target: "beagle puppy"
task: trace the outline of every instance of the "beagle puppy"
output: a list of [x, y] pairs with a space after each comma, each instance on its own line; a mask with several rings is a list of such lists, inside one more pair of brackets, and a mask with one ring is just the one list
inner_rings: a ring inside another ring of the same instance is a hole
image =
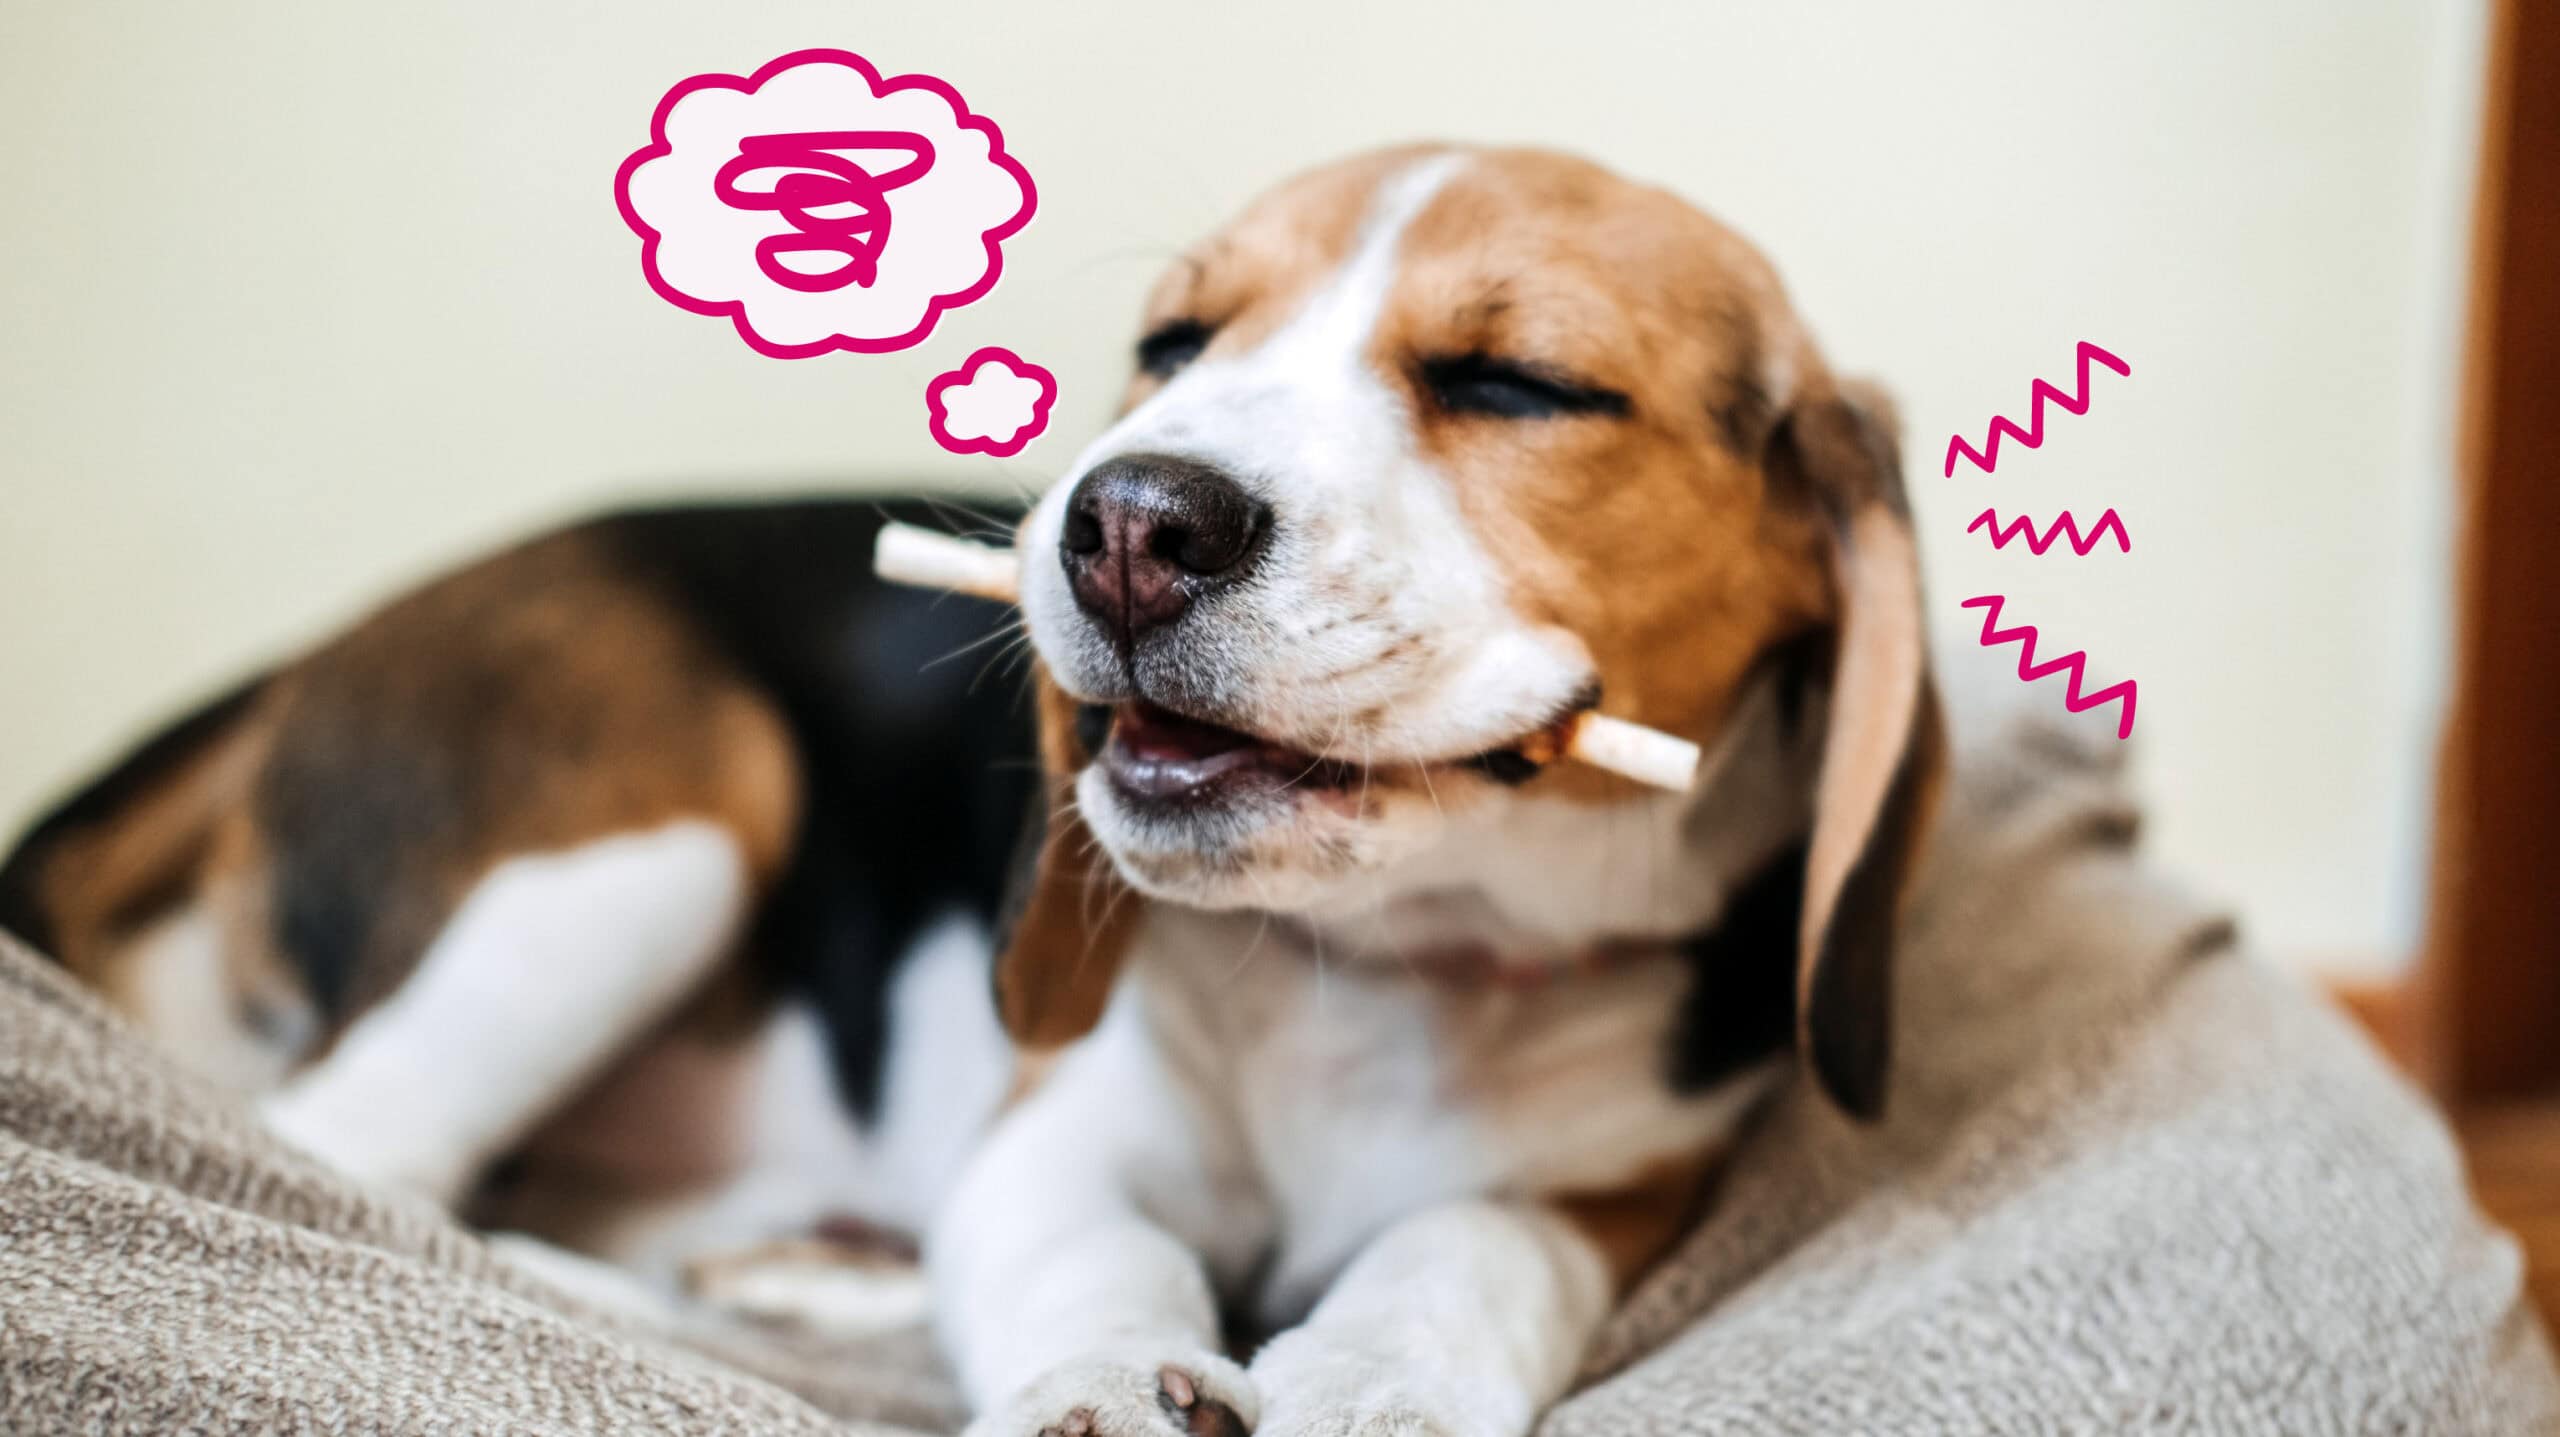
[[0, 923], [54, 955], [200, 1074], [255, 1099], [274, 1130], [349, 1174], [425, 1194], [486, 1225], [520, 1229], [671, 1281], [692, 1257], [834, 1227], [918, 1231], [1006, 1086], [1011, 1053], [988, 1008], [987, 939], [1036, 783], [1027, 703], [996, 674], [1018, 621], [1001, 605], [892, 587], [871, 577], [866, 558], [883, 521], [940, 522], [957, 512], [945, 503], [814, 499], [622, 512], [534, 539], [432, 581], [170, 727], [37, 823], [0, 867]]
[[[1038, 1075], [981, 1146], [930, 1230], [933, 1312], [987, 1436], [1521, 1434], [1568, 1385], [1604, 1312], [1694, 1218], [1722, 1154], [1795, 1045], [1841, 1108], [1872, 1116], [1884, 1102], [1893, 914], [1942, 764], [1911, 536], [1888, 415], [1830, 373], [1759, 255], [1675, 197], [1554, 154], [1430, 147], [1375, 153], [1286, 183], [1169, 270], [1149, 300], [1126, 408], [1021, 524], [1023, 610], [1035, 652], [1049, 831], [995, 976], [1000, 1013]], [[1707, 746], [1695, 791], [1667, 796], [1594, 771], [1526, 766], [1512, 745], [1589, 704]], [[1245, 1355], [1222, 1310], [1271, 1337]]]
[[[426, 588], [164, 738], [49, 821], [0, 874], [0, 908], [160, 1029], [233, 1045], [278, 1129], [334, 1162], [645, 1267], [785, 1235], [838, 1211], [922, 1232], [933, 1319], [986, 1437], [1523, 1433], [1572, 1382], [1602, 1315], [1695, 1218], [1742, 1123], [1795, 1066], [1853, 1116], [1883, 1107], [1895, 913], [1944, 761], [1891, 416], [1880, 399], [1833, 376], [1756, 251], [1680, 199], [1553, 153], [1424, 146], [1363, 155], [1285, 183], [1171, 268], [1149, 300], [1124, 411], [1018, 524], [1033, 713], [966, 682], [1009, 618], [977, 600], [893, 595], [861, 579], [870, 522], [851, 506], [630, 515], [554, 535]], [[1686, 795], [1523, 756], [1523, 741], [1592, 706], [1702, 743], [1708, 757]], [[758, 1290], [818, 1311], [826, 1271], [784, 1254]]]

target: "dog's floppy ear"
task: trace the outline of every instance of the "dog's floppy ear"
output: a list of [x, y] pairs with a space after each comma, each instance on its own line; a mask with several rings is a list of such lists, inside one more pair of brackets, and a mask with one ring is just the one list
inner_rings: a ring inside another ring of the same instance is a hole
[[1835, 388], [1816, 384], [1784, 415], [1770, 441], [1769, 480], [1817, 507], [1825, 524], [1838, 611], [1824, 740], [1800, 920], [1796, 982], [1797, 1042], [1823, 1088], [1843, 1110], [1866, 1119], [1882, 1114], [1890, 1056], [1891, 962], [1899, 903], [1931, 810], [1946, 745], [1928, 669], [1916, 552], [1888, 403], [1872, 390]]
[[1098, 1021], [1117, 978], [1141, 900], [1129, 891], [1076, 813], [1072, 800], [1074, 777], [1091, 758], [1077, 732], [1075, 703], [1040, 669], [1035, 676], [1042, 773], [1017, 848], [999, 928], [993, 979], [999, 1019], [1018, 1048], [1038, 1052], [1052, 1051], [1086, 1035]]

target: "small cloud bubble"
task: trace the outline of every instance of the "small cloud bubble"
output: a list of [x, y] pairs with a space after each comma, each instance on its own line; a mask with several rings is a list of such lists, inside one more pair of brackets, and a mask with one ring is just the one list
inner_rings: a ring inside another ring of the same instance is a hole
[[991, 346], [974, 351], [958, 369], [936, 376], [926, 390], [930, 434], [943, 449], [956, 454], [1014, 455], [1045, 430], [1057, 391], [1054, 375], [1046, 368], [1024, 360], [1010, 350]]

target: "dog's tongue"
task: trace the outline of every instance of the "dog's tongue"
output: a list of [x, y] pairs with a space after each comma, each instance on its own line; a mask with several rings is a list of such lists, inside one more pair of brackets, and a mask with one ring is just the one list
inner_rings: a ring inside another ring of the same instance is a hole
[[1183, 716], [1142, 701], [1117, 706], [1101, 760], [1123, 791], [1154, 800], [1199, 795], [1224, 782], [1258, 774], [1281, 789], [1339, 789], [1363, 777], [1359, 769], [1267, 741], [1249, 733]]
[[1156, 763], [1196, 761], [1262, 744], [1260, 740], [1246, 733], [1182, 716], [1144, 702], [1123, 705], [1116, 716], [1115, 739], [1133, 758]]

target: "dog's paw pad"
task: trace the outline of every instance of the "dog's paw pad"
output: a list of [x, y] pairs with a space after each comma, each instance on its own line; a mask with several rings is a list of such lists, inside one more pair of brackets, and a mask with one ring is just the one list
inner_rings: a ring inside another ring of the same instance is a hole
[[1170, 1353], [1134, 1345], [1069, 1361], [1047, 1372], [971, 1424], [967, 1437], [1250, 1437], [1260, 1408], [1256, 1391], [1242, 1369], [1223, 1357], [1200, 1351]]
[[1225, 1403], [1205, 1395], [1191, 1375], [1176, 1367], [1166, 1366], [1158, 1371], [1158, 1402], [1167, 1414], [1182, 1426], [1188, 1437], [1249, 1437], [1249, 1429], [1236, 1412]]
[[1058, 1422], [1044, 1427], [1040, 1430], [1039, 1437], [1094, 1437], [1095, 1427], [1095, 1415], [1091, 1409], [1079, 1407], [1066, 1413]]

